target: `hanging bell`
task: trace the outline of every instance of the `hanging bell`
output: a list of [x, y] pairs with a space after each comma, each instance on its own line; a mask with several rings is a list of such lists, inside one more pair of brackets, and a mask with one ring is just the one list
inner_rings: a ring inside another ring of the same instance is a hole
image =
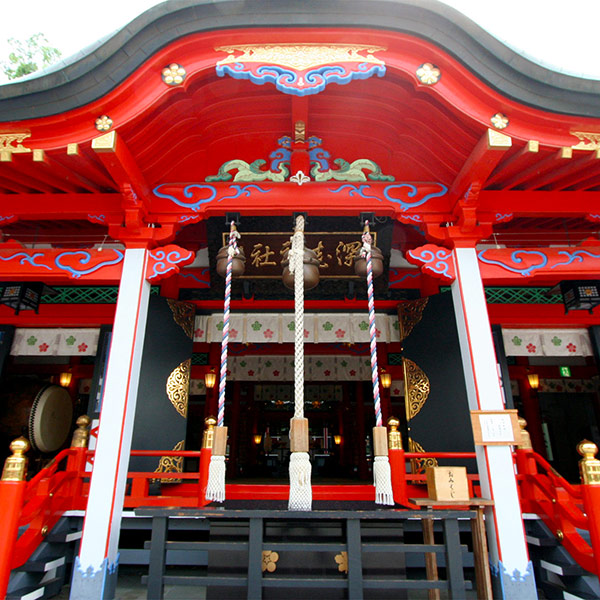
[[[234, 256], [232, 262], [232, 278], [240, 277], [244, 272], [246, 259], [242, 248], [238, 246], [239, 253]], [[225, 277], [226, 275], [228, 255], [228, 250], [229, 246], [224, 246], [219, 251], [216, 258], [216, 271], [220, 276]]]
[[[383, 255], [380, 249], [375, 246], [371, 246], [371, 258], [373, 278], [379, 277], [383, 272]], [[354, 256], [354, 266], [355, 274], [361, 278], [366, 278], [367, 274], [367, 270], [366, 257], [360, 255], [360, 250], [359, 253]]]
[[[317, 286], [319, 282], [319, 266], [320, 262], [314, 251], [305, 247], [304, 249], [303, 262], [304, 290], [307, 291]], [[288, 250], [285, 249], [281, 263], [284, 268], [282, 276], [283, 282], [286, 287], [290, 289], [294, 289], [294, 274], [290, 272], [289, 265]]]

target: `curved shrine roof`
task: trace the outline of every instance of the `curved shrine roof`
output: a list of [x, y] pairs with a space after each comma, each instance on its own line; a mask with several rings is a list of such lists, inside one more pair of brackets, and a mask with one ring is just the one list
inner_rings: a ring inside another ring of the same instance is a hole
[[208, 3], [200, 3], [187, 0], [173, 0], [153, 7], [85, 55], [76, 57], [61, 68], [27, 80], [0, 86], [0, 121], [5, 122], [36, 118], [63, 113], [99, 99], [130, 77], [153, 55], [173, 42], [188, 35], [228, 29], [251, 28], [285, 29], [295, 27], [327, 29], [356, 27], [408, 34], [427, 41], [443, 50], [463, 65], [477, 78], [506, 97], [541, 110], [571, 115], [600, 117], [600, 82], [570, 76], [546, 69], [528, 60], [504, 45], [454, 9], [433, 0], [343, 0], [321, 0], [317, 2], [298, 2], [294, 0], [281, 0], [261, 2], [218, 0]]

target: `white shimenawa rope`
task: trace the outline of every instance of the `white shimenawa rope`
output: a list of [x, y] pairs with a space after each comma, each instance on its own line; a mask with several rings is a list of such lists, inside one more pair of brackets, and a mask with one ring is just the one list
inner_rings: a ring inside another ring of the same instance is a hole
[[[374, 292], [372, 266], [372, 239], [369, 229], [369, 222], [365, 221], [365, 230], [362, 237], [363, 244], [360, 255], [366, 259], [367, 277], [370, 343], [371, 357], [372, 379], [376, 427], [382, 427], [382, 420], [380, 396], [376, 338], [376, 330], [374, 300]], [[389, 459], [387, 454], [383, 456], [374, 456], [373, 473], [376, 494], [375, 504], [394, 505]]]
[[[225, 401], [228, 349], [230, 322], [230, 310], [233, 258], [240, 253], [236, 240], [241, 237], [235, 226], [236, 222], [232, 221], [230, 227], [226, 268], [223, 326], [221, 356], [217, 426], [222, 428], [224, 424]], [[210, 463], [205, 498], [210, 501], [225, 502], [225, 484], [226, 468], [224, 455], [216, 455], [212, 453]]]
[[[295, 329], [294, 408], [294, 418], [304, 419], [304, 218], [301, 214], [296, 219], [295, 232], [291, 240], [291, 248], [289, 254], [289, 269], [294, 275], [295, 309]], [[289, 510], [310, 511], [312, 507], [311, 468], [308, 452], [292, 452], [290, 458], [289, 474], [290, 478]]]

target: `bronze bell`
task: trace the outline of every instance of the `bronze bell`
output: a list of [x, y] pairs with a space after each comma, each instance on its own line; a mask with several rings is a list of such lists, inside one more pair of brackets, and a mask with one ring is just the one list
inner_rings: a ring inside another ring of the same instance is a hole
[[[319, 281], [319, 266], [320, 262], [315, 252], [305, 246], [303, 260], [304, 290], [306, 291], [312, 289], [318, 285]], [[283, 253], [283, 257], [281, 264], [284, 268], [282, 276], [283, 282], [286, 287], [290, 289], [294, 289], [294, 274], [289, 271], [288, 249]]]
[[[242, 248], [238, 246], [239, 253], [234, 256], [232, 262], [232, 278], [240, 277], [244, 272], [246, 259]], [[216, 269], [218, 274], [223, 277], [226, 277], [228, 253], [228, 246], [224, 246], [219, 251], [216, 258]]]
[[[373, 278], [380, 276], [383, 272], [383, 255], [380, 249], [375, 246], [371, 246], [371, 257]], [[367, 272], [366, 258], [362, 256], [359, 253], [354, 256], [354, 269], [356, 275], [362, 278], [366, 278]]]

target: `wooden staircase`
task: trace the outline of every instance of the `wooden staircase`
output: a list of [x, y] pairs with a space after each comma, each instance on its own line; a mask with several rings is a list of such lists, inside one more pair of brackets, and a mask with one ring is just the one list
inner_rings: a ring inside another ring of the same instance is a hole
[[[430, 590], [429, 597], [436, 597], [443, 589], [450, 598], [465, 598], [466, 589], [473, 589], [472, 570], [465, 566], [474, 564], [467, 545], [461, 543], [460, 523], [473, 518], [472, 511], [436, 511], [434, 519], [438, 530], [433, 544], [424, 544], [420, 528], [423, 512], [384, 510], [351, 510], [292, 512], [283, 510], [157, 509], [136, 509], [136, 514], [152, 518], [153, 523], [147, 584], [149, 599], [162, 599], [164, 585], [207, 586], [207, 600], [245, 598], [254, 600], [285, 597], [335, 600], [345, 598], [352, 600], [382, 598], [397, 599], [410, 596], [412, 590]], [[175, 551], [207, 551], [209, 567], [194, 574], [171, 574], [165, 563], [166, 554]], [[205, 534], [184, 541], [172, 539], [169, 524], [172, 519], [195, 521], [202, 519], [207, 525]], [[424, 565], [426, 557], [437, 556], [440, 579], [426, 578]]]

